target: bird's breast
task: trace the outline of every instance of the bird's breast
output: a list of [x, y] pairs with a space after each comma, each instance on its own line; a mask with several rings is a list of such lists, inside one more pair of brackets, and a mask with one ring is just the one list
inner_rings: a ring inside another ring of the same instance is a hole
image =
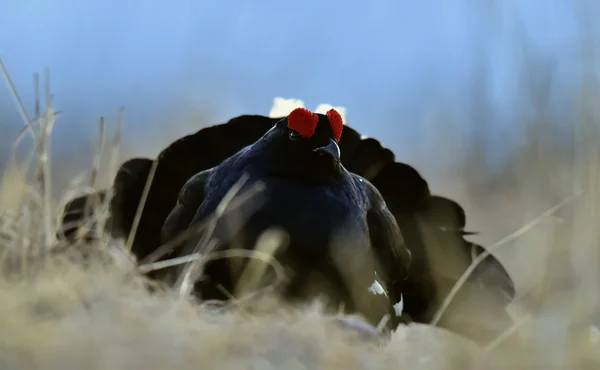
[[273, 226], [278, 227], [286, 231], [292, 244], [310, 249], [315, 248], [322, 248], [330, 243], [332, 239], [342, 234], [351, 234], [364, 235], [367, 230], [366, 225], [366, 213], [364, 205], [350, 190], [340, 186], [307, 186], [296, 184], [283, 184], [279, 181], [265, 181], [267, 191], [264, 204], [249, 221], [248, 227], [258, 232]]
[[[260, 196], [240, 207], [220, 222], [215, 232], [218, 239], [229, 247], [251, 249], [262, 232], [271, 227], [282, 228], [288, 235], [290, 244], [307, 251], [313, 250], [322, 250], [330, 244], [333, 238], [351, 236], [361, 244], [367, 243], [368, 229], [366, 225], [366, 197], [347, 177], [341, 181], [324, 185], [317, 185], [268, 176], [248, 166], [245, 171], [250, 177], [245, 186], [251, 186], [257, 181], [263, 182], [264, 190]], [[224, 194], [218, 194], [213, 191], [209, 197], [211, 201], [205, 201], [203, 208], [205, 213], [210, 213], [217, 205]], [[219, 184], [227, 186], [212, 187], [225, 189], [231, 185], [225, 179], [234, 178], [224, 173]]]

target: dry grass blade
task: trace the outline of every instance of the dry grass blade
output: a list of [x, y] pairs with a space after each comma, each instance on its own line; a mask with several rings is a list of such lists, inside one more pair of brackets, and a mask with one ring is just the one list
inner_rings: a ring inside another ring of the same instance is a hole
[[[47, 103], [45, 109], [44, 114], [40, 117], [39, 77], [36, 73], [34, 76], [35, 108], [35, 125], [31, 120], [6, 68], [0, 58], [0, 67], [11, 93], [17, 104], [26, 128], [30, 129], [34, 139], [36, 150], [32, 153], [32, 157], [36, 154], [37, 163], [36, 172], [36, 180], [42, 195], [43, 207], [42, 219], [43, 241], [39, 248], [44, 252], [55, 240], [53, 231], [51, 193], [50, 179], [51, 179], [49, 159], [50, 157], [49, 140], [55, 121], [55, 117], [56, 113], [53, 106], [53, 100], [49, 90], [49, 70], [46, 68], [46, 99]], [[20, 134], [17, 138], [13, 151], [22, 136], [22, 135]]]
[[525, 317], [521, 318], [510, 327], [499, 335], [499, 336], [489, 343], [484, 347], [484, 352], [488, 353], [496, 349], [514, 335], [518, 330], [518, 329], [522, 327], [524, 323], [530, 320], [530, 315]]
[[[98, 140], [96, 148], [94, 155], [93, 163], [90, 176], [89, 184], [90, 190], [90, 194], [94, 194], [97, 187], [97, 181], [98, 175], [100, 168], [102, 155], [104, 151], [104, 146], [105, 124], [104, 117], [100, 117], [99, 124]], [[88, 196], [84, 204], [83, 211], [84, 215], [88, 215], [92, 210], [95, 214], [101, 206], [98, 201], [97, 197], [93, 197], [93, 203]], [[64, 227], [69, 227], [69, 225], [65, 225]], [[95, 219], [99, 219], [96, 216]]]
[[255, 289], [251, 292], [235, 298], [235, 303], [238, 304], [252, 300], [259, 296], [275, 289], [284, 282], [285, 276], [284, 267], [274, 258], [270, 251], [266, 252], [254, 250], [233, 249], [218, 252], [214, 252], [205, 256], [204, 263], [214, 260], [232, 258], [244, 258], [248, 259], [259, 260], [265, 264], [271, 266], [273, 269], [275, 274], [275, 278], [274, 282], [260, 289]]
[[31, 120], [23, 103], [5, 66], [1, 57], [0, 60], [0, 68], [7, 84], [18, 108], [22, 119], [28, 129], [30, 129], [34, 139], [39, 136], [38, 127], [31, 125]]
[[39, 80], [39, 74], [35, 72], [34, 77], [34, 111], [35, 117], [34, 119], [37, 123], [40, 117], [40, 101]]
[[[124, 111], [124, 107], [120, 107], [118, 112], [116, 128], [110, 146], [110, 153], [109, 153], [107, 173], [111, 178], [115, 178], [119, 165], [119, 158], [121, 139]], [[110, 216], [109, 212], [110, 208], [110, 202], [113, 195], [113, 191], [112, 187], [108, 187], [105, 191], [105, 197], [102, 206], [103, 213], [100, 216], [96, 211], [96, 226], [100, 236], [104, 236], [104, 233], [102, 232], [105, 228], [106, 223]]]
[[382, 333], [390, 319], [390, 315], [386, 313], [379, 322], [375, 328], [378, 331], [376, 332]]
[[183, 256], [172, 258], [151, 263], [147, 264], [140, 265], [137, 269], [139, 273], [144, 274], [151, 272], [156, 271], [167, 268], [173, 267], [187, 263], [196, 261], [202, 257], [200, 253], [194, 253]]
[[[233, 292], [233, 295], [238, 297], [242, 296], [246, 293], [255, 290], [264, 275], [268, 264], [259, 262], [268, 262], [263, 260], [253, 259], [247, 263], [241, 274]], [[259, 252], [265, 255], [269, 255], [272, 260], [279, 250], [280, 251], [285, 250], [288, 246], [289, 242], [288, 235], [283, 229], [273, 228], [263, 232], [257, 241], [254, 251]]]
[[481, 263], [496, 250], [516, 239], [525, 233], [531, 230], [542, 220], [552, 215], [579, 195], [581, 193], [576, 193], [547, 210], [537, 217], [513, 233], [489, 247], [473, 260], [469, 267], [465, 270], [459, 279], [445, 298], [442, 304], [434, 316], [430, 324], [433, 325], [437, 325], [439, 321], [460, 289], [466, 282], [469, 277], [477, 267]]
[[140, 266], [154, 263], [164, 256], [168, 254], [174, 250], [177, 246], [185, 242], [191, 238], [195, 236], [204, 230], [208, 225], [208, 220], [203, 220], [203, 221], [186, 229], [175, 237], [169, 241], [165, 243], [160, 246], [155, 250], [139, 261]]
[[152, 163], [148, 176], [143, 189], [139, 204], [137, 208], [136, 213], [133, 220], [132, 226], [127, 239], [126, 246], [128, 250], [131, 250], [134, 240], [141, 218], [153, 181], [158, 166], [159, 160], [155, 159]]
[[[53, 104], [53, 98], [49, 90], [49, 70], [46, 69], [45, 77], [46, 95], [46, 105], [43, 117], [38, 117], [39, 122], [38, 125], [42, 129], [42, 133], [38, 138], [39, 163], [37, 171], [37, 178], [42, 191], [44, 203], [44, 222], [45, 248], [49, 248], [55, 242], [55, 236], [53, 228], [52, 215], [52, 208], [51, 203], [52, 199], [51, 184], [50, 151], [50, 138], [55, 122], [55, 112]], [[39, 96], [36, 96], [37, 105], [39, 105]], [[39, 87], [35, 90], [39, 90]]]
[[242, 299], [249, 299], [265, 292], [264, 291], [273, 289], [278, 286], [283, 282], [285, 275], [283, 267], [278, 261], [272, 258], [272, 254], [267, 252], [252, 250], [234, 249], [236, 250], [229, 250], [214, 252], [207, 254], [197, 252], [183, 256], [139, 266], [138, 269], [140, 272], [145, 274], [150, 272], [172, 267], [188, 263], [197, 262], [205, 263], [214, 260], [230, 258], [242, 258], [259, 260], [270, 266], [274, 269], [276, 279], [274, 283], [260, 290], [255, 290], [251, 293], [247, 295]]
[[98, 141], [94, 157], [94, 160], [90, 177], [90, 185], [94, 190], [97, 186], [97, 182], [98, 174], [100, 170], [102, 154], [104, 150], [105, 122], [104, 117], [100, 117], [98, 130], [99, 128], [98, 137]]

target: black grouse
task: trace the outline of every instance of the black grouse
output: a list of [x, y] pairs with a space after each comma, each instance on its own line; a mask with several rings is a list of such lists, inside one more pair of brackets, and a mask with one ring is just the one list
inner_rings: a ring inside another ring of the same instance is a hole
[[[204, 171], [193, 177], [183, 186], [177, 205], [166, 220], [163, 229], [163, 242], [167, 242], [196, 223], [206, 220], [214, 212], [228, 192], [243, 175], [248, 176], [248, 184], [258, 181], [264, 184], [266, 193], [258, 209], [240, 224], [237, 212], [232, 221], [224, 215], [212, 236], [221, 243], [217, 250], [238, 248], [253, 249], [261, 233], [272, 227], [279, 227], [287, 233], [289, 240], [285, 251], [275, 257], [293, 275], [283, 291], [287, 299], [302, 300], [320, 292], [332, 305], [343, 305], [349, 311], [362, 313], [372, 324], [377, 324], [386, 313], [395, 318], [393, 304], [400, 300], [401, 286], [408, 276], [410, 253], [405, 246], [397, 223], [379, 192], [369, 181], [347, 170], [341, 163], [338, 142], [342, 134], [343, 122], [338, 112], [331, 108], [326, 115], [313, 113], [304, 108], [297, 108], [251, 145], [244, 148], [215, 167]], [[218, 289], [217, 285], [232, 293], [241, 273], [239, 269], [234, 270], [229, 260], [217, 260], [208, 264], [205, 279], [199, 291], [203, 299], [227, 299]], [[376, 299], [368, 289], [377, 280], [390, 297], [384, 300]], [[194, 252], [194, 240], [177, 254], [186, 255]]]
[[[409, 276], [403, 291], [404, 312], [417, 322], [429, 322], [439, 308], [442, 300], [475, 257], [484, 251], [482, 247], [464, 239], [466, 220], [463, 208], [452, 200], [431, 194], [426, 182], [412, 166], [395, 161], [395, 155], [373, 138], [362, 138], [358, 132], [346, 125], [339, 141], [342, 165], [349, 171], [365, 178], [378, 190], [399, 225], [405, 243], [413, 256]], [[180, 190], [191, 177], [216, 166], [242, 149], [258, 140], [281, 119], [257, 115], [244, 115], [232, 119], [226, 123], [207, 127], [174, 142], [161, 152], [156, 159], [158, 163], [135, 235], [132, 251], [139, 259], [145, 258], [161, 245], [161, 230], [166, 219], [176, 205]], [[474, 308], [478, 314], [482, 310], [494, 319], [477, 323], [467, 323], [445, 318], [457, 315], [444, 315], [438, 324], [475, 339], [489, 340], [511, 325], [512, 321], [505, 309], [515, 295], [513, 282], [499, 261], [490, 254], [475, 271], [461, 290], [463, 298], [472, 290], [484, 289], [488, 292], [490, 307], [480, 308], [478, 299]], [[123, 163], [113, 183], [113, 194], [111, 201], [112, 221], [108, 224], [109, 232], [116, 237], [126, 237], [130, 231], [154, 160], [147, 158], [134, 158]], [[66, 206], [60, 236], [69, 240], [75, 239], [80, 223], [90, 216], [82, 207], [93, 196], [76, 198]], [[472, 319], [473, 315], [460, 304], [452, 312], [464, 312], [463, 318]], [[104, 191], [98, 191], [95, 196], [104, 197]]]

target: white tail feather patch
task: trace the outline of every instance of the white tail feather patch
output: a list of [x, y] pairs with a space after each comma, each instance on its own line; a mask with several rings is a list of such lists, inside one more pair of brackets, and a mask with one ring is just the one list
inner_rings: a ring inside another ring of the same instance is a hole
[[[290, 112], [296, 108], [301, 107], [305, 107], [303, 101], [299, 99], [286, 99], [281, 97], [277, 97], [273, 99], [273, 103], [271, 108], [269, 112], [269, 117], [274, 118], [282, 117], [287, 116]], [[331, 109], [335, 109], [341, 115], [344, 124], [346, 124], [347, 110], [344, 106], [333, 106], [329, 104], [319, 104], [314, 111], [316, 113], [324, 114]]]
[[271, 108], [269, 113], [269, 117], [273, 118], [284, 117], [288, 115], [293, 110], [299, 107], [304, 107], [304, 103], [302, 100], [294, 99], [286, 99], [279, 97], [273, 99], [273, 104]]
[[334, 106], [327, 104], [320, 104], [315, 110], [314, 112], [317, 113], [326, 114], [327, 111], [331, 109], [335, 109], [340, 115], [342, 118], [344, 126], [346, 123], [347, 110], [345, 107], [341, 106]]
[[400, 301], [394, 305], [393, 306], [396, 316], [400, 317], [402, 315], [403, 311], [403, 296], [401, 293]]
[[374, 281], [372, 285], [368, 289], [371, 293], [381, 295], [386, 293], [381, 285], [378, 281]]

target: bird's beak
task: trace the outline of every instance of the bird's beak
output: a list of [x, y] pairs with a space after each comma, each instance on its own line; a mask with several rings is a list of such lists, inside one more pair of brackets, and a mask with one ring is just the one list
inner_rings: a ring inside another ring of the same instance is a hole
[[340, 160], [340, 150], [338, 145], [336, 141], [330, 138], [330, 142], [325, 146], [314, 149], [315, 152], [321, 154], [327, 154], [329, 155], [336, 160]]

